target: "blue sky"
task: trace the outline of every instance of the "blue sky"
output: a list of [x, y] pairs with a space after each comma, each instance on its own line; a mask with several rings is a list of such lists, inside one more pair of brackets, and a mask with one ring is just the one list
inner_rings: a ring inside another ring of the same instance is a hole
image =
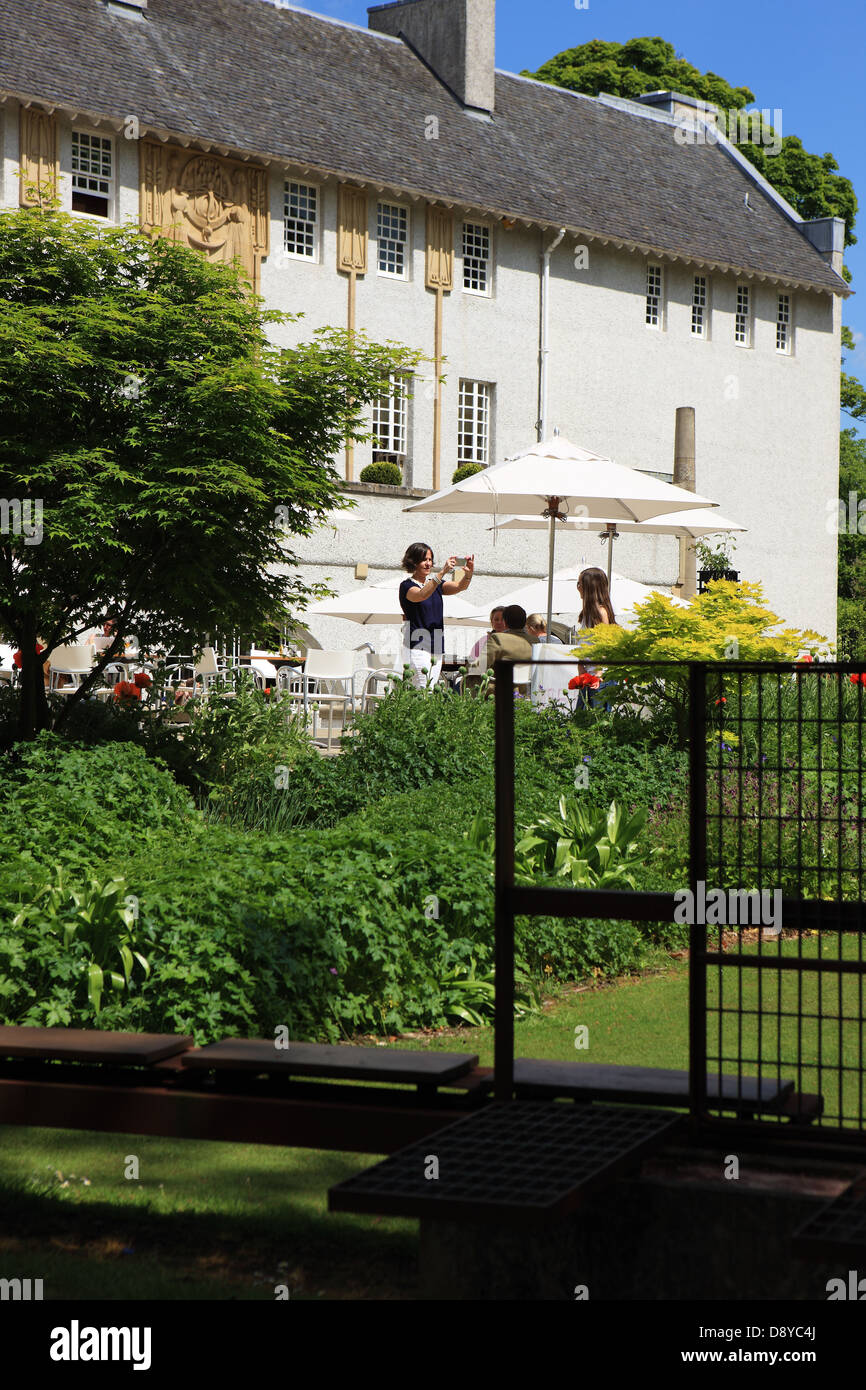
[[[851, 180], [862, 204], [855, 233], [861, 240], [845, 253], [857, 295], [846, 302], [844, 320], [856, 335], [857, 352], [848, 356], [846, 368], [866, 381], [866, 121], [863, 114], [863, 77], [866, 54], [866, 9], [861, 0], [790, 0], [784, 5], [763, 6], [751, 0], [729, 0], [716, 4], [661, 0], [651, 5], [633, 0], [590, 0], [587, 9], [576, 9], [574, 0], [497, 0], [496, 66], [509, 71], [534, 70], [554, 54], [594, 38], [622, 42], [634, 36], [660, 35], [700, 71], [714, 70], [733, 86], [744, 85], [754, 91], [756, 107], [782, 111], [781, 134], [798, 134], [807, 150], [820, 154], [832, 151], [842, 173]], [[367, 26], [367, 6], [359, 0], [315, 0], [303, 8]]]

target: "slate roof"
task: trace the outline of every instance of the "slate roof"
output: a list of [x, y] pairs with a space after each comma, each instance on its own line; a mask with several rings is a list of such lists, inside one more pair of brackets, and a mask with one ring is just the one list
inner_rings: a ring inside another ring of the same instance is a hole
[[[134, 113], [143, 125], [265, 158], [304, 164], [339, 176], [598, 237], [826, 291], [847, 293], [847, 286], [798, 229], [796, 224], [720, 146], [678, 146], [671, 123], [542, 84], [497, 71], [494, 119], [488, 123], [468, 116], [427, 67], [400, 40], [260, 0], [149, 0], [145, 19], [115, 14], [100, 0], [0, 0], [0, 91], [119, 121]], [[428, 116], [438, 117], [438, 139], [425, 139]]]

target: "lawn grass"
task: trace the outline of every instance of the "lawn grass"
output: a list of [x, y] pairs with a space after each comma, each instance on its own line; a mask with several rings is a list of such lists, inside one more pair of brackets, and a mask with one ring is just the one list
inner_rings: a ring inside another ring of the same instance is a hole
[[[43, 1277], [47, 1298], [197, 1299], [274, 1299], [276, 1286], [286, 1284], [291, 1298], [403, 1299], [416, 1297], [417, 1224], [409, 1220], [327, 1213], [327, 1188], [378, 1160], [371, 1156], [261, 1146], [9, 1126], [0, 1129], [0, 1271], [6, 1277]], [[744, 1057], [743, 1074], [755, 1074], [759, 1054], [766, 1074], [774, 1074], [777, 1060], [801, 1090], [821, 1091], [825, 1099], [825, 1120], [834, 1121], [839, 1105], [838, 1064], [853, 1069], [842, 1081], [846, 1116], [856, 1115], [862, 1075], [864, 1036], [862, 986], [858, 976], [823, 978], [812, 972], [758, 971], [726, 967], [721, 1004], [738, 1012], [723, 1015], [723, 1055]], [[515, 1056], [683, 1069], [688, 1066], [688, 963], [670, 958], [663, 969], [600, 986], [559, 987], [539, 1013], [515, 1021]], [[486, 1026], [404, 1036], [390, 1046], [477, 1053], [483, 1066], [493, 1063], [493, 1029]], [[746, 953], [839, 957], [837, 935], [745, 944]], [[799, 1075], [795, 1019], [774, 1023], [780, 999], [783, 1009], [803, 1016]], [[856, 959], [860, 940], [852, 934], [842, 938], [842, 956]], [[707, 1029], [712, 1053], [718, 1040], [718, 1017], [711, 1012]], [[139, 1179], [123, 1177], [129, 1154], [139, 1157]], [[575, 1048], [575, 1028], [586, 1026], [588, 1047]], [[844, 1028], [828, 1021], [828, 1013], [844, 1015]], [[708, 1002], [715, 1008], [720, 998], [711, 983]]]

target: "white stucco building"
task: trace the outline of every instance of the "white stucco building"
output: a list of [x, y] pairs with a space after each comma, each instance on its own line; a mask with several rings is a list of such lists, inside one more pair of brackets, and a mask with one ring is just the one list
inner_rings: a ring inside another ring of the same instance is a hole
[[[660, 92], [638, 102], [578, 95], [494, 69], [494, 0], [407, 0], [371, 9], [369, 31], [261, 0], [108, 0], [0, 0], [0, 206], [18, 206], [53, 170], [65, 205], [82, 216], [155, 225], [178, 219], [173, 234], [219, 259], [239, 253], [268, 306], [304, 316], [274, 331], [280, 342], [304, 341], [320, 326], [354, 327], [373, 339], [402, 341], [429, 359], [407, 402], [383, 400], [375, 419], [380, 454], [399, 462], [404, 486], [383, 490], [357, 481], [375, 446], [358, 446], [337, 461], [362, 521], [301, 543], [306, 578], [330, 578], [338, 592], [357, 586], [356, 565], [366, 564], [371, 580], [396, 572], [405, 544], [423, 538], [441, 553], [476, 552], [478, 577], [470, 594], [483, 603], [545, 569], [545, 540], [536, 533], [506, 533], [493, 542], [485, 520], [406, 516], [406, 502], [448, 482], [460, 462], [492, 463], [553, 431], [635, 468], [672, 477], [676, 407], [696, 408], [696, 489], [749, 528], [735, 554], [743, 578], [763, 581], [767, 600], [788, 622], [835, 634], [836, 537], [826, 526], [827, 502], [838, 493], [838, 425], [843, 224], [838, 218], [805, 224], [723, 136], [711, 141], [691, 100]], [[617, 541], [616, 568], [633, 578], [670, 585], [678, 575], [675, 539], [629, 536]], [[351, 625], [323, 619], [310, 624], [321, 645], [354, 645], [366, 635]], [[602, 562], [602, 549], [593, 535], [562, 540], [560, 560]]]

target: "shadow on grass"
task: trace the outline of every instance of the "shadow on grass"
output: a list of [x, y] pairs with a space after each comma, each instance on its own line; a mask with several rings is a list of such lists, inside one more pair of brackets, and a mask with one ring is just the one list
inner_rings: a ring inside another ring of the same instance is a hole
[[411, 1299], [417, 1295], [417, 1235], [410, 1223], [377, 1218], [314, 1213], [297, 1207], [258, 1214], [159, 1212], [148, 1206], [65, 1199], [47, 1183], [7, 1179], [0, 1181], [0, 1255], [3, 1277], [42, 1277], [47, 1261], [46, 1297], [116, 1299], [274, 1298], [276, 1285], [285, 1285], [291, 1298], [368, 1299]]

